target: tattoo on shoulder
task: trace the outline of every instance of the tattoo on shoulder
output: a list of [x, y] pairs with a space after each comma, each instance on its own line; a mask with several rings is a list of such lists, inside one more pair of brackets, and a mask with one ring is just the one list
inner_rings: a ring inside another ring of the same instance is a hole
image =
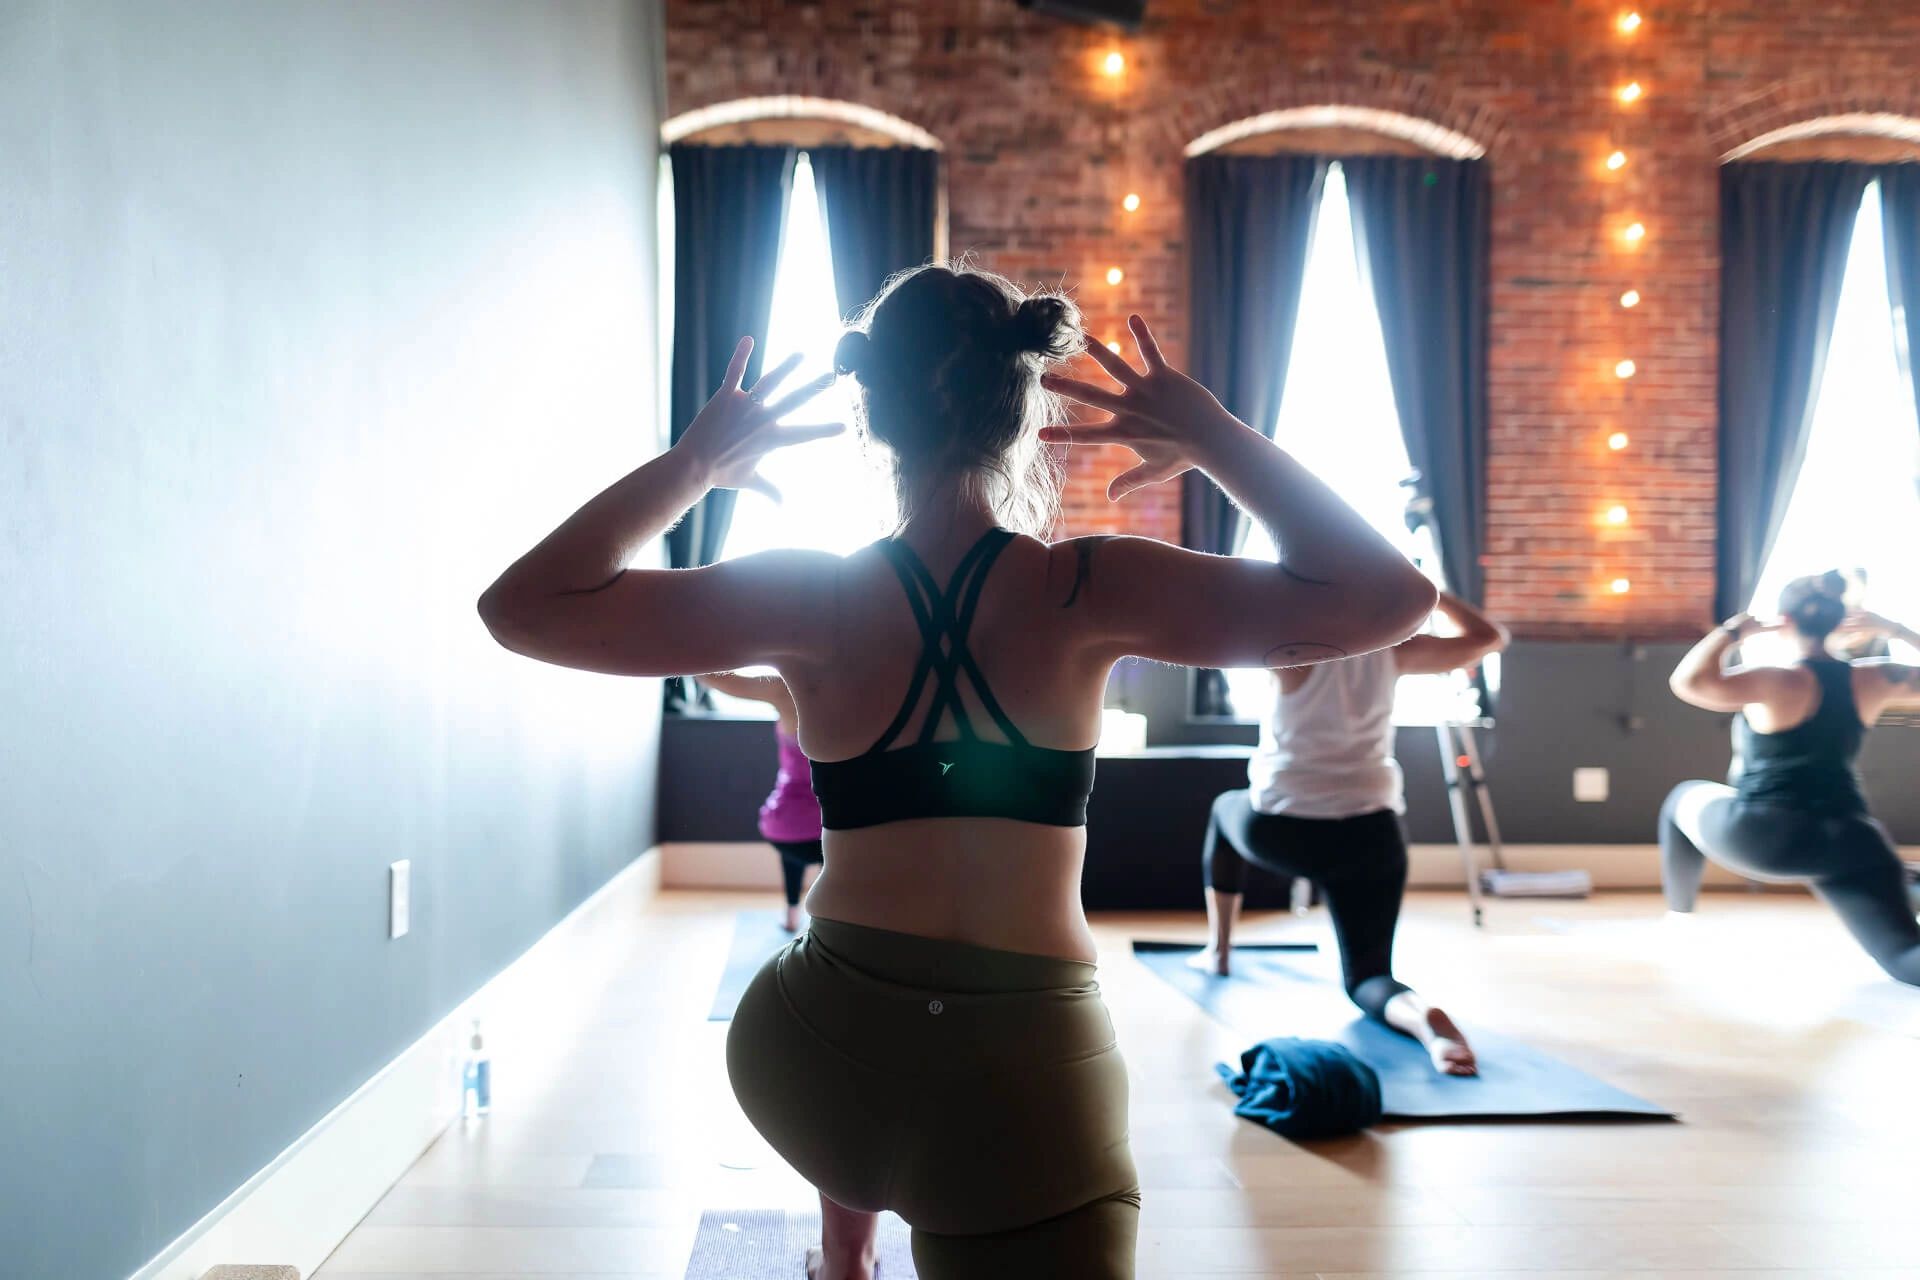
[[610, 587], [622, 579], [627, 574], [627, 569], [623, 568], [614, 573], [610, 578], [598, 585], [590, 588], [574, 589], [559, 593], [565, 595], [576, 595], [595, 594]]
[[1092, 554], [1096, 546], [1108, 540], [1108, 536], [1103, 535], [1078, 539], [1075, 546], [1076, 561], [1075, 575], [1069, 595], [1059, 607], [1068, 608], [1075, 604], [1083, 584], [1090, 578]]
[[1263, 664], [1269, 668], [1277, 668], [1299, 666], [1342, 659], [1349, 656], [1348, 652], [1335, 646], [1317, 642], [1298, 641], [1283, 643], [1275, 646], [1264, 655]]
[[1311, 578], [1295, 571], [1282, 560], [1277, 566], [1284, 574], [1293, 579], [1307, 585], [1324, 586], [1333, 585], [1330, 581]]

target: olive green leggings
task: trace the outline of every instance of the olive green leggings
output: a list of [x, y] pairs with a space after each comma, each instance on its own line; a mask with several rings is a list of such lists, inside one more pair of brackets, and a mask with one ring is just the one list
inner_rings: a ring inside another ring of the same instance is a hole
[[999, 951], [815, 918], [808, 932], [769, 961], [745, 990], [728, 1034], [727, 1063], [733, 1089], [747, 1117], [776, 1150], [831, 1201], [856, 1211], [894, 1210], [911, 1225], [914, 1261], [924, 1280], [1001, 1277], [1011, 1280], [1130, 1280], [1140, 1199], [1127, 1138], [1127, 1079], [1091, 964]]

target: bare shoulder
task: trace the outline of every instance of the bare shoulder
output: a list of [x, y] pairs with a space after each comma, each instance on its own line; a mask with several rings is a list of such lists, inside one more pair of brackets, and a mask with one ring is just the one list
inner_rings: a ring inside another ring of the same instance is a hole
[[1883, 711], [1897, 707], [1904, 708], [1920, 707], [1920, 667], [1881, 658], [1855, 661], [1852, 665], [1852, 677], [1855, 696], [1864, 720], [1871, 722]]

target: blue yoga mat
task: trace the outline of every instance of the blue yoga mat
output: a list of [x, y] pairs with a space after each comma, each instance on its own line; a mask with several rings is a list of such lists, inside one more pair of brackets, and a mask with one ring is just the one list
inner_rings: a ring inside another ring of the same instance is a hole
[[[801, 1280], [807, 1249], [819, 1245], [821, 1229], [819, 1215], [771, 1210], [708, 1211], [703, 1213], [685, 1280]], [[916, 1280], [907, 1225], [890, 1212], [882, 1216], [878, 1241], [878, 1280]]]
[[1185, 963], [1199, 948], [1135, 943], [1135, 958], [1217, 1020], [1256, 1041], [1286, 1034], [1341, 1043], [1375, 1070], [1381, 1080], [1385, 1116], [1402, 1119], [1631, 1117], [1646, 1119], [1673, 1119], [1671, 1111], [1610, 1085], [1528, 1045], [1492, 1031], [1462, 1024], [1479, 1061], [1478, 1077], [1448, 1077], [1435, 1071], [1425, 1050], [1417, 1042], [1369, 1019], [1355, 1018], [1337, 979], [1307, 967], [1308, 958], [1263, 949], [1235, 947], [1231, 978], [1199, 973]]
[[[708, 1017], [708, 1021], [730, 1021], [746, 986], [766, 961], [779, 950], [793, 941], [796, 935], [785, 930], [782, 925], [782, 913], [776, 910], [738, 911], [731, 946]], [[807, 919], [803, 914], [801, 924], [804, 931]]]

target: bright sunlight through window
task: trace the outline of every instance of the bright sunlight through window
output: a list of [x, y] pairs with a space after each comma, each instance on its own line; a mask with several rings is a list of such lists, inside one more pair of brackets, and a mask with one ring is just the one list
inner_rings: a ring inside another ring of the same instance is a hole
[[[776, 548], [803, 548], [845, 554], [888, 533], [894, 520], [894, 499], [885, 471], [863, 452], [852, 430], [853, 380], [843, 379], [788, 418], [793, 423], [842, 422], [849, 428], [837, 437], [777, 451], [764, 460], [760, 473], [783, 495], [780, 503], [746, 490], [739, 494], [723, 553], [727, 559]], [[796, 351], [803, 361], [782, 387], [796, 387], [829, 369], [843, 326], [835, 291], [827, 233], [809, 159], [803, 151], [797, 161], [773, 294], [764, 366], [771, 367]]]
[[[783, 495], [778, 503], [752, 491], [739, 492], [722, 557], [733, 558], [773, 549], [798, 548], [846, 554], [889, 533], [894, 519], [894, 498], [884, 469], [863, 451], [852, 430], [853, 382], [845, 377], [788, 418], [793, 423], [841, 422], [848, 429], [836, 437], [776, 451], [765, 459], [759, 471]], [[803, 151], [797, 160], [774, 286], [764, 366], [769, 368], [798, 351], [803, 361], [782, 387], [796, 387], [830, 368], [843, 323], [836, 297], [827, 230], [809, 159]], [[770, 717], [770, 709], [715, 693], [715, 706], [728, 714]]]
[[[1299, 313], [1275, 439], [1420, 566], [1438, 584], [1441, 580], [1437, 551], [1429, 532], [1410, 533], [1405, 517], [1410, 491], [1401, 484], [1412, 472], [1394, 402], [1377, 308], [1360, 275], [1346, 184], [1340, 165], [1329, 170], [1305, 268]], [[1402, 724], [1432, 724], [1462, 714], [1463, 677], [1422, 677], [1403, 679], [1397, 689], [1395, 719]], [[1272, 695], [1272, 679], [1265, 670], [1226, 671], [1234, 715], [1244, 721], [1261, 719]], [[1260, 523], [1249, 520], [1242, 555], [1271, 561], [1277, 555], [1271, 537]]]
[[[1750, 609], [1759, 617], [1776, 616], [1780, 590], [1791, 579], [1832, 569], [1865, 571], [1866, 590], [1860, 606], [1910, 625], [1920, 625], [1920, 565], [1912, 551], [1920, 542], [1920, 427], [1916, 423], [1913, 390], [1897, 356], [1889, 299], [1878, 183], [1867, 187], [1853, 235], [1831, 343], [1800, 476]], [[1903, 660], [1915, 661], [1920, 655], [1900, 645]]]

